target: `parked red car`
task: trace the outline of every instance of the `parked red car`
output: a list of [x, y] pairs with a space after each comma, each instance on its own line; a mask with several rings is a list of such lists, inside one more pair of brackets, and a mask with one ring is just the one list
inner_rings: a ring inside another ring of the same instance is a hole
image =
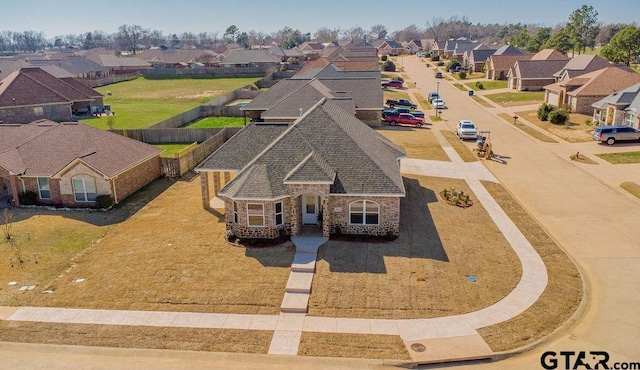
[[422, 127], [424, 124], [424, 119], [416, 117], [411, 114], [407, 113], [401, 113], [396, 116], [386, 116], [384, 120], [389, 123], [393, 126], [400, 125], [410, 125], [414, 126], [418, 128]]
[[383, 87], [387, 87], [396, 88], [398, 89], [403, 87], [403, 82], [399, 80], [390, 80], [392, 81], [383, 82], [382, 85]]

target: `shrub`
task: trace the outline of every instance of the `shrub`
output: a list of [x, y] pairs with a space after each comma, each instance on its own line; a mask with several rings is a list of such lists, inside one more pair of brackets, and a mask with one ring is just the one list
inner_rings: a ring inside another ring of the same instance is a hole
[[446, 68], [447, 70], [448, 71], [457, 67], [461, 65], [459, 61], [457, 60], [453, 60], [448, 63]]
[[21, 205], [36, 205], [38, 196], [38, 194], [33, 191], [28, 190], [19, 194], [18, 198]]
[[382, 55], [381, 57], [381, 61], [387, 61], [388, 57], [387, 55]]
[[444, 66], [445, 63], [441, 61], [438, 61], [437, 64], [437, 66]]
[[392, 61], [388, 60], [382, 64], [382, 69], [383, 71], [394, 72], [396, 71], [396, 67], [394, 63]]
[[565, 124], [569, 117], [568, 111], [564, 108], [558, 109], [557, 108], [548, 113], [548, 119], [551, 123], [556, 124]]
[[96, 198], [95, 204], [95, 208], [100, 209], [107, 209], [113, 206], [114, 202], [113, 198], [109, 195], [104, 194], [102, 195], [97, 195]]
[[543, 121], [547, 121], [549, 113], [556, 108], [555, 106], [547, 104], [548, 103], [543, 103], [538, 109], [537, 115], [540, 120]]
[[226, 239], [227, 241], [232, 243], [236, 241], [237, 237], [236, 236], [232, 230], [227, 230], [226, 233]]
[[458, 75], [460, 78], [461, 79], [465, 79], [467, 76], [467, 72], [463, 71], [460, 71], [458, 74]]
[[589, 118], [588, 117], [585, 121], [585, 125], [590, 126], [593, 124], [592, 120]]
[[482, 83], [478, 81], [475, 85], [477, 89], [481, 90], [485, 88], [484, 87]]
[[404, 82], [404, 80], [403, 76], [399, 75], [397, 76], [393, 79]]

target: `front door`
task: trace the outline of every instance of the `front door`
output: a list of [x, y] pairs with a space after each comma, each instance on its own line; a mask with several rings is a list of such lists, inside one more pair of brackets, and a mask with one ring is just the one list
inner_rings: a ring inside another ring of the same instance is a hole
[[318, 202], [318, 197], [315, 195], [302, 195], [302, 220], [303, 224], [317, 224]]

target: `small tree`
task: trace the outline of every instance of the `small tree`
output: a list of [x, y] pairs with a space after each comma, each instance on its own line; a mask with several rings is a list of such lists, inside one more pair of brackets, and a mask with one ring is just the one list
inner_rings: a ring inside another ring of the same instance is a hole
[[390, 72], [394, 72], [396, 71], [396, 67], [394, 63], [390, 60], [386, 60], [382, 65], [382, 70], [385, 71]]
[[565, 124], [566, 122], [569, 118], [569, 114], [567, 110], [563, 108], [559, 109], [555, 109], [548, 113], [548, 119], [551, 123], [556, 124]]
[[388, 57], [387, 55], [382, 55], [381, 57], [381, 61], [387, 61]]
[[540, 120], [542, 121], [546, 121], [548, 120], [548, 116], [551, 111], [555, 109], [555, 106], [545, 103], [543, 103], [538, 109], [537, 115]]
[[457, 60], [453, 60], [449, 62], [446, 67], [447, 71], [454, 69], [462, 64]]
[[467, 73], [464, 71], [460, 71], [458, 74], [458, 75], [460, 78], [461, 79], [465, 79], [467, 77]]

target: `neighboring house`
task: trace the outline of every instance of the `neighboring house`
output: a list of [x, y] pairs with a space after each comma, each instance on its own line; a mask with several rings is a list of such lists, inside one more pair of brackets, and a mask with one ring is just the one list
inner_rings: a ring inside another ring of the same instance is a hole
[[432, 44], [432, 54], [439, 55], [444, 55], [445, 53], [445, 47], [446, 41], [434, 41]]
[[[9, 75], [14, 72], [18, 71], [22, 68], [34, 67], [35, 66], [28, 61], [22, 60], [8, 60], [0, 59], [0, 81], [5, 79]], [[70, 77], [74, 77], [74, 75], [67, 71], [57, 66], [53, 65], [43, 65], [38, 67], [57, 78]]]
[[561, 70], [560, 70], [553, 74], [557, 81], [563, 80], [569, 78], [573, 78], [578, 76], [584, 74], [605, 68], [610, 67], [611, 63], [596, 55], [579, 54], [570, 59]]
[[373, 44], [377, 51], [378, 55], [399, 55], [405, 53], [405, 49], [402, 44], [399, 43], [394, 40], [376, 40]]
[[422, 49], [423, 51], [428, 53], [432, 51], [435, 41], [434, 39], [422, 39], [421, 42]]
[[533, 54], [518, 54], [498, 55], [494, 53], [493, 55], [489, 56], [485, 65], [485, 78], [493, 80], [507, 80], [508, 73], [514, 66], [517, 61], [526, 60], [530, 60]]
[[403, 44], [410, 54], [414, 54], [420, 51], [421, 51], [425, 50], [423, 49], [422, 40], [415, 39], [407, 42]]
[[0, 121], [7, 123], [26, 123], [40, 119], [47, 119], [55, 121], [72, 121], [75, 115], [92, 113], [103, 109], [103, 98], [101, 94], [72, 78], [57, 78], [37, 67], [28, 67], [15, 71], [0, 82]]
[[316, 41], [306, 41], [301, 44], [297, 46], [297, 48], [305, 57], [309, 57], [313, 55], [321, 55], [325, 47], [326, 46], [321, 43]]
[[375, 69], [379, 69], [377, 51], [372, 45], [349, 45], [346, 47], [334, 47], [328, 50], [326, 48], [323, 57], [327, 60], [335, 63], [338, 62], [369, 62], [369, 66], [372, 66], [375, 61]]
[[137, 57], [149, 63], [155, 68], [197, 68], [201, 66], [206, 67], [211, 67], [218, 64], [218, 54], [211, 50], [187, 49], [168, 49], [164, 50], [159, 48], [152, 48], [144, 51]]
[[634, 84], [640, 83], [640, 74], [639, 74], [627, 67], [619, 66], [613, 66], [609, 66], [598, 70], [571, 78], [567, 77], [569, 75], [564, 73], [565, 78], [561, 81], [544, 87], [545, 91], [545, 102], [549, 104], [561, 107], [567, 107], [572, 112], [591, 115], [594, 103], [608, 96], [616, 91], [620, 91]]
[[[404, 150], [370, 128], [328, 99], [323, 99], [292, 124], [252, 123], [241, 130], [196, 168], [201, 177], [204, 207], [208, 208], [211, 201], [209, 178], [213, 178], [213, 195], [224, 201], [226, 229], [243, 238], [275, 238], [281, 235], [297, 235], [303, 225], [320, 225], [323, 235], [327, 237], [334, 232], [349, 234], [398, 235], [400, 224], [400, 198], [406, 195], [398, 161], [405, 156]], [[233, 173], [237, 174], [220, 189], [220, 173], [226, 181]]]
[[268, 48], [269, 52], [280, 59], [282, 62], [286, 62], [290, 61], [295, 60], [299, 61], [304, 60], [304, 56], [302, 52], [296, 48], [288, 49], [283, 48], [277, 45], [275, 45]]
[[472, 41], [468, 42], [464, 41], [465, 42], [456, 42], [453, 52], [452, 56], [456, 58], [459, 62], [463, 63], [464, 59], [464, 55], [468, 53], [475, 48], [483, 48], [483, 44], [479, 43], [476, 41]]
[[116, 55], [114, 51], [104, 50], [90, 50], [83, 53], [85, 57], [95, 62], [108, 69], [111, 75], [115, 74], [118, 75], [139, 73], [143, 70], [152, 68], [151, 64], [135, 56], [124, 56]]
[[448, 57], [456, 56], [460, 62], [465, 50], [470, 50], [477, 46], [479, 42], [472, 40], [468, 39], [464, 37], [459, 37], [461, 38], [445, 40], [443, 53]]
[[66, 53], [60, 53], [53, 56], [49, 59], [35, 60], [30, 60], [29, 63], [33, 66], [43, 67], [44, 66], [57, 66], [67, 71], [73, 75], [73, 77], [84, 80], [92, 80], [101, 79], [109, 76], [109, 69], [83, 56]]
[[281, 59], [271, 53], [267, 49], [246, 50], [235, 50], [219, 62], [220, 65], [226, 67], [255, 67], [268, 69], [271, 68], [275, 68], [281, 63]]
[[508, 83], [508, 87], [520, 91], [530, 91], [543, 90], [545, 86], [555, 82], [554, 73], [560, 69], [566, 64], [566, 60], [517, 60], [513, 68], [509, 70], [507, 75]]
[[611, 94], [592, 104], [593, 110], [593, 122], [597, 125], [625, 125], [640, 129], [640, 82], [617, 92]]
[[485, 64], [488, 58], [496, 52], [498, 48], [497, 46], [488, 46], [481, 44], [470, 50], [466, 51], [463, 56], [462, 65], [470, 69], [474, 72], [482, 72]]
[[351, 107], [351, 114], [370, 125], [380, 125], [383, 106], [383, 93], [380, 88], [381, 82], [381, 75], [379, 69], [359, 69], [358, 67], [368, 67], [361, 62], [341, 62], [343, 68], [327, 61], [324, 57], [309, 63], [291, 78], [282, 80], [255, 98], [240, 109], [255, 121], [293, 121], [303, 114], [319, 100], [324, 97], [345, 99], [350, 101], [344, 103]]
[[147, 144], [113, 133], [75, 122], [58, 123], [47, 120], [40, 120], [25, 124], [0, 124], [0, 197], [11, 197], [13, 205], [20, 205], [20, 194], [26, 191], [32, 191], [37, 194], [36, 204], [70, 207], [92, 207], [98, 195], [110, 195], [116, 204], [143, 186], [160, 176], [161, 171], [159, 155], [163, 150]]

